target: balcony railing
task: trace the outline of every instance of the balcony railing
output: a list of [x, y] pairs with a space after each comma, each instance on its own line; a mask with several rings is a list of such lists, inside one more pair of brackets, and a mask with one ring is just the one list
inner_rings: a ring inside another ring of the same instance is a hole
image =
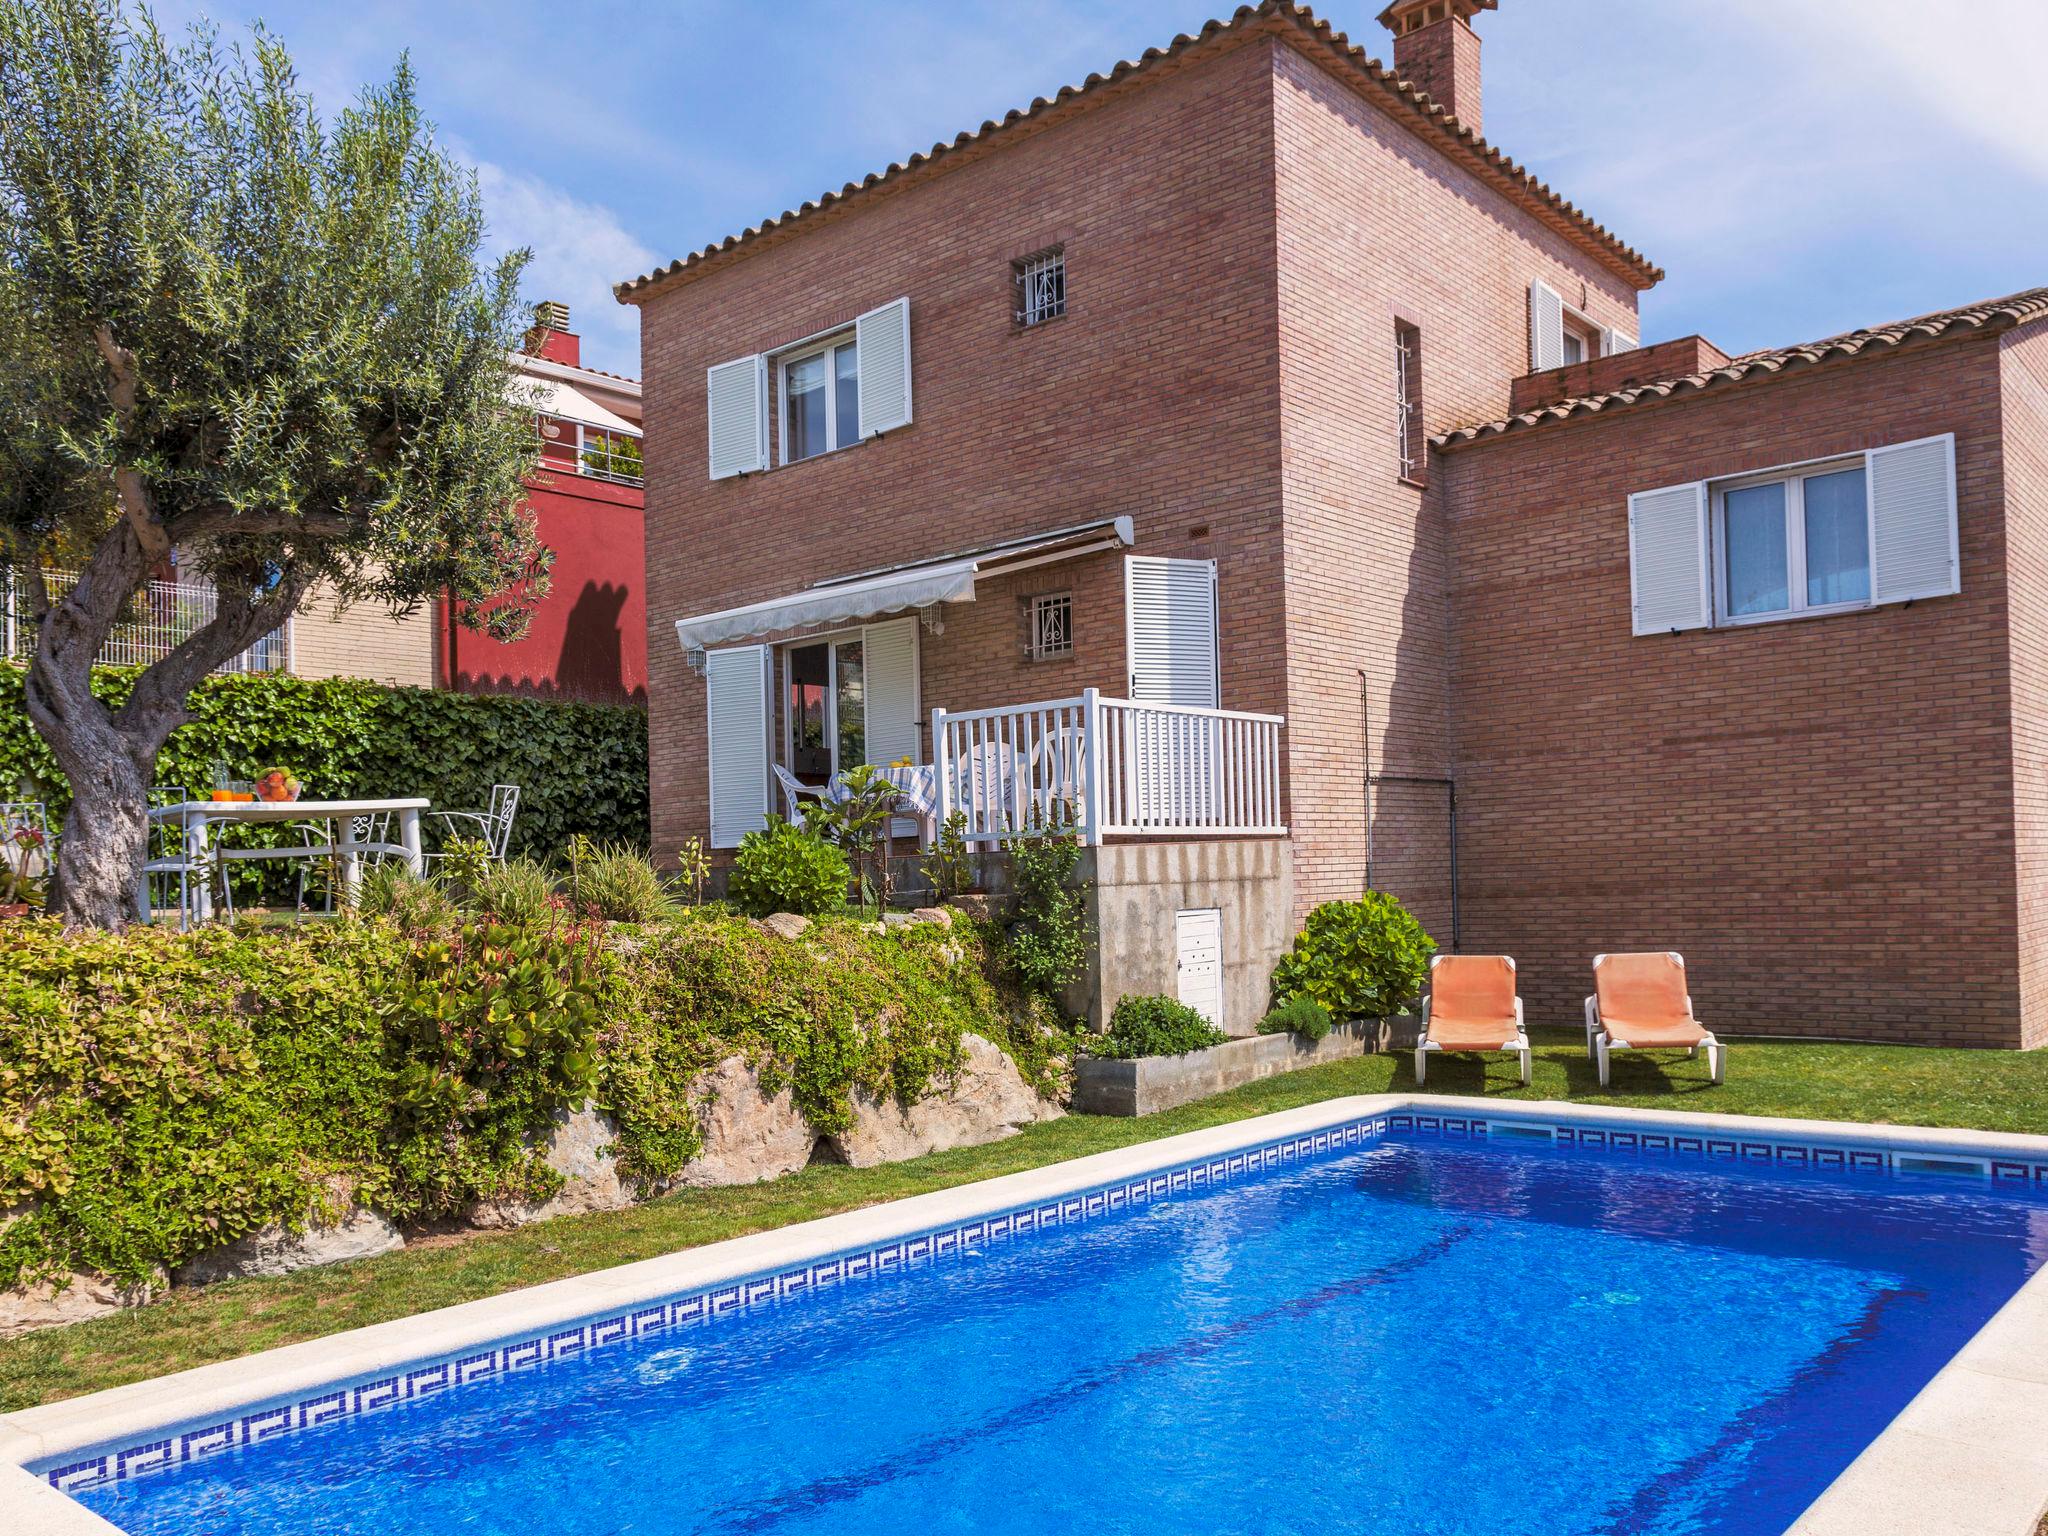
[[[115, 625], [97, 659], [99, 665], [146, 666], [155, 663], [216, 616], [216, 591], [208, 584], [154, 581], [132, 598], [123, 618]], [[7, 572], [1, 594], [0, 639], [6, 658], [25, 661], [34, 651], [36, 631], [26, 574]], [[216, 670], [225, 673], [251, 673], [286, 669], [289, 664], [289, 623], [271, 632]], [[75, 572], [51, 571], [45, 574], [53, 599], [70, 589], [77, 580]]]
[[932, 713], [932, 740], [942, 824], [956, 810], [965, 816], [968, 841], [987, 845], [1032, 828], [1073, 832], [1093, 846], [1112, 836], [1204, 837], [1230, 835], [1285, 835], [1281, 804], [1280, 741], [1284, 717], [1107, 698], [1092, 690], [1071, 698], [977, 711]]
[[561, 417], [537, 416], [535, 426], [542, 443], [543, 466], [635, 487], [644, 484], [644, 461], [639, 437]]

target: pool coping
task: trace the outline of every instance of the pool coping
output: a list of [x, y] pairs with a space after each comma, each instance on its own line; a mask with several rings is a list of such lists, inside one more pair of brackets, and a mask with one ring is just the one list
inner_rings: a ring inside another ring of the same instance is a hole
[[[1557, 1101], [1499, 1101], [1418, 1092], [1343, 1097], [692, 1248], [0, 1416], [0, 1527], [27, 1536], [106, 1536], [119, 1530], [26, 1466], [518, 1335], [897, 1239], [1284, 1139], [1409, 1110], [1464, 1121], [1536, 1123], [1591, 1131], [1641, 1129], [1775, 1143], [2048, 1163], [2048, 1136], [1629, 1108]], [[2048, 1267], [2022, 1287], [1793, 1524], [1789, 1536], [2031, 1536], [2048, 1500]]]

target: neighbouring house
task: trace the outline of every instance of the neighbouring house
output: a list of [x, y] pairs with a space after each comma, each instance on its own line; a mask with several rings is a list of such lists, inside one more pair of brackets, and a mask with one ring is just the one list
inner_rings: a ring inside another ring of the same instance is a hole
[[1376, 886], [1401, 896], [1447, 947], [1514, 953], [1532, 1023], [1575, 1024], [1596, 951], [1678, 948], [1717, 1030], [2004, 1046], [2048, 1042], [2048, 800], [2042, 792], [2048, 689], [2048, 515], [2048, 291], [1733, 360], [1697, 336], [1640, 347], [1636, 300], [1663, 272], [1483, 138], [1476, 0], [1395, 0], [1389, 68], [1290, 0], [1270, 0], [619, 287], [641, 311], [649, 457], [650, 750], [656, 847], [699, 834], [724, 850], [785, 805], [776, 769], [811, 784], [856, 762], [932, 761], [941, 797], [991, 842], [1008, 807], [1076, 798], [1096, 880], [1097, 1010], [1125, 991], [1177, 991], [1243, 1033], [1262, 1013], [1272, 964], [1308, 906]]
[[[532, 407], [541, 443], [540, 465], [527, 483], [540, 539], [555, 555], [549, 595], [535, 606], [526, 636], [508, 644], [460, 626], [446, 601], [425, 603], [401, 616], [374, 602], [341, 606], [331, 588], [315, 588], [292, 619], [235, 659], [225, 671], [282, 671], [308, 678], [350, 676], [390, 684], [599, 702], [642, 702], [646, 694], [642, 463], [639, 443], [640, 391], [637, 381], [583, 367], [566, 306], [552, 302], [540, 305], [525, 349], [512, 357], [523, 405]], [[214, 592], [203, 575], [181, 573], [174, 558], [111, 638], [101, 659], [112, 665], [148, 665], [213, 616]], [[0, 609], [0, 655], [25, 657], [33, 643], [26, 598], [9, 580]]]

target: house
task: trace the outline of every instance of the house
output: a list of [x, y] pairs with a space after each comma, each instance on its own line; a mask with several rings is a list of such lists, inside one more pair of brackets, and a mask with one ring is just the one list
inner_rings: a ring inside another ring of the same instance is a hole
[[1637, 300], [1662, 270], [1484, 139], [1477, 15], [1494, 0], [1395, 0], [1389, 68], [1290, 0], [1270, 0], [619, 287], [641, 313], [649, 467], [650, 752], [656, 846], [699, 834], [724, 850], [783, 805], [773, 767], [811, 781], [861, 760], [934, 762], [941, 795], [989, 839], [1015, 807], [1075, 801], [1097, 884], [1096, 1012], [1124, 991], [1181, 991], [1240, 1033], [1256, 1024], [1273, 962], [1309, 906], [1372, 886], [1399, 894], [1447, 947], [1515, 953], [1533, 1022], [1572, 1024], [1595, 951], [1680, 948], [1718, 1030], [2010, 1046], [2047, 1041], [2040, 747], [2048, 668], [2033, 599], [2009, 597], [2007, 573], [2047, 564], [2048, 292], [1732, 360], [1698, 337], [1638, 346]]
[[[315, 587], [294, 616], [222, 669], [235, 672], [281, 671], [305, 678], [352, 677], [393, 685], [616, 703], [645, 701], [645, 624], [639, 382], [583, 366], [566, 305], [540, 304], [524, 350], [511, 355], [522, 406], [532, 409], [541, 443], [540, 464], [527, 483], [540, 541], [555, 553], [550, 594], [534, 607], [527, 635], [507, 644], [461, 626], [446, 601], [431, 602], [401, 616], [374, 602], [342, 606], [331, 587]], [[100, 659], [108, 665], [148, 665], [214, 616], [214, 590], [205, 576], [180, 570], [176, 553], [110, 640]], [[26, 594], [9, 578], [0, 589], [0, 657], [25, 657], [34, 641]]]

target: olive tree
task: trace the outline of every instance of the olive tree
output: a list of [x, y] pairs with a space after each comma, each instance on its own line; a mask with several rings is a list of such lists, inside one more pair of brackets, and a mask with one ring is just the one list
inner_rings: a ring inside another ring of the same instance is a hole
[[[156, 756], [199, 681], [287, 619], [315, 587], [403, 614], [442, 594], [467, 623], [507, 638], [519, 634], [548, 569], [521, 488], [536, 451], [530, 416], [510, 403], [522, 253], [483, 265], [484, 218], [475, 177], [436, 146], [406, 64], [325, 123], [297, 83], [284, 47], [259, 27], [244, 45], [224, 49], [210, 27], [167, 40], [144, 9], [116, 0], [0, 0], [0, 544], [34, 631], [25, 706], [73, 790], [50, 895], [52, 908], [72, 923], [115, 927], [128, 920], [147, 845], [146, 799]], [[215, 616], [142, 671], [117, 709], [94, 695], [91, 672], [106, 640], [175, 555], [178, 576], [212, 584]]]

